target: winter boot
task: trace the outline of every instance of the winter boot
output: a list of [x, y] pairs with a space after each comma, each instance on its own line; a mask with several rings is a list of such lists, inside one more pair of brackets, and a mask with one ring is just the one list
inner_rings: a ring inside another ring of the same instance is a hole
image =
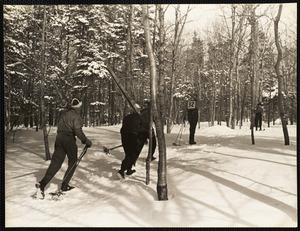
[[195, 140], [193, 139], [195, 139], [195, 135], [192, 133], [190, 133], [189, 140], [189, 144], [191, 145], [196, 144]]
[[43, 199], [44, 199], [45, 195], [44, 191], [44, 187], [42, 187], [40, 183], [36, 183], [35, 185], [36, 189], [36, 198]]
[[70, 186], [69, 184], [63, 183], [61, 187], [61, 191], [69, 191], [75, 188], [74, 186]]
[[117, 174], [117, 176], [118, 176], [120, 180], [125, 179], [125, 176], [124, 171], [119, 170]]
[[137, 171], [135, 170], [129, 169], [131, 170], [127, 170], [126, 175], [131, 175]]

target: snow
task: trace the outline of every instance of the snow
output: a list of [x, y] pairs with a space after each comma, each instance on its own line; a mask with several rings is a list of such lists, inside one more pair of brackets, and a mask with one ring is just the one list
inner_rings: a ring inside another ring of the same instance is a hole
[[[145, 146], [136, 164], [136, 173], [128, 179], [120, 181], [116, 174], [124, 157], [123, 148], [112, 149], [107, 156], [103, 151], [103, 146], [112, 147], [120, 144], [120, 125], [95, 127], [84, 127], [85, 134], [93, 141], [93, 145], [82, 159], [70, 183], [76, 188], [64, 195], [60, 201], [52, 201], [48, 193], [55, 191], [60, 185], [67, 163], [67, 158], [60, 170], [46, 188], [46, 198], [42, 200], [31, 198], [35, 191], [34, 184], [42, 178], [50, 162], [45, 160], [42, 132], [27, 128], [20, 128], [15, 132], [14, 141], [10, 138], [5, 156], [5, 227], [12, 227], [297, 227], [297, 198], [296, 125], [288, 125], [290, 145], [285, 145], [281, 125], [268, 127], [264, 124], [265, 131], [255, 131], [255, 145], [251, 144], [250, 130], [248, 125], [232, 130], [223, 125], [208, 126], [207, 122], [202, 124], [196, 131], [196, 145], [187, 145], [189, 126], [183, 127], [181, 146], [172, 146], [180, 129], [180, 125], [174, 125], [170, 134], [165, 134], [167, 147], [167, 175], [168, 201], [158, 201], [156, 192], [158, 159], [151, 162], [150, 185], [145, 185], [145, 162], [149, 146]], [[52, 127], [49, 134], [50, 149], [52, 154], [57, 128]], [[84, 147], [78, 140], [79, 154]]]

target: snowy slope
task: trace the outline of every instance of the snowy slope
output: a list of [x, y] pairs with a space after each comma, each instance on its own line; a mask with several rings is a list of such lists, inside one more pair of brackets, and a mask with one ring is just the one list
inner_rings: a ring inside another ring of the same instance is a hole
[[[19, 129], [15, 134], [15, 143], [10, 140], [5, 158], [5, 227], [297, 227], [297, 186], [296, 145], [296, 126], [288, 126], [291, 145], [285, 147], [281, 125], [276, 125], [255, 133], [256, 145], [251, 144], [249, 125], [232, 130], [223, 125], [210, 127], [205, 123], [201, 123], [201, 127], [196, 130], [196, 145], [187, 145], [188, 137], [188, 125], [184, 128], [181, 147], [172, 145], [177, 136], [180, 126], [175, 124], [171, 134], [166, 134], [168, 175], [168, 201], [158, 201], [156, 192], [158, 159], [151, 163], [151, 181], [149, 185], [145, 185], [145, 162], [148, 146], [145, 146], [136, 165], [137, 173], [125, 181], [120, 181], [116, 174], [124, 155], [122, 147], [111, 151], [109, 156], [103, 152], [103, 145], [111, 148], [120, 144], [119, 126], [90, 127], [84, 128], [86, 134], [94, 143], [83, 158], [70, 183], [77, 187], [63, 196], [61, 201], [52, 201], [48, 193], [57, 190], [67, 166], [67, 157], [61, 169], [47, 187], [45, 200], [34, 200], [31, 196], [35, 191], [34, 184], [42, 178], [50, 162], [44, 160], [44, 149], [42, 131], [37, 132], [33, 129]], [[53, 127], [50, 132], [50, 147], [52, 152], [57, 129]], [[78, 141], [79, 153], [84, 148]]]

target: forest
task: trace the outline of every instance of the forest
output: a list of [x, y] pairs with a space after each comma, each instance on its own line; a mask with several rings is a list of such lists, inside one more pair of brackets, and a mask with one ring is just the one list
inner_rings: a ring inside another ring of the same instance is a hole
[[288, 25], [281, 16], [289, 4], [227, 4], [218, 6], [219, 17], [212, 16], [206, 30], [186, 33], [187, 26], [194, 21], [188, 17], [192, 11], [201, 11], [201, 5], [138, 5], [132, 4], [122, 5], [3, 5], [4, 64], [5, 140], [15, 127], [21, 126], [43, 130], [46, 156], [46, 160], [51, 159], [48, 136], [51, 127], [56, 126], [60, 112], [65, 104], [75, 97], [83, 102], [81, 113], [85, 127], [105, 126], [120, 124], [124, 116], [128, 114], [133, 103], [143, 104], [144, 100], [150, 100], [158, 142], [159, 155], [157, 191], [159, 200], [167, 200], [166, 167], [166, 145], [164, 137], [164, 126], [169, 134], [174, 124], [182, 124], [187, 105], [187, 100], [191, 97], [197, 99], [199, 106], [199, 122], [207, 122], [209, 126], [224, 125], [232, 129], [241, 128], [244, 121], [250, 122], [252, 144], [255, 144], [253, 128], [254, 108], [259, 101], [264, 105], [264, 120], [270, 127], [277, 119], [281, 120], [285, 141], [285, 145], [289, 145], [287, 124], [294, 124], [297, 118], [296, 25], [296, 14], [294, 24]]
[[[69, 100], [75, 96], [83, 101], [82, 116], [84, 120], [84, 126], [112, 125], [121, 123], [124, 115], [128, 113], [128, 102], [118, 88], [106, 68], [112, 69], [132, 101], [142, 104], [145, 99], [151, 99], [150, 65], [144, 30], [142, 5], [3, 5], [5, 122], [7, 132], [20, 125], [39, 128], [56, 125], [63, 98]], [[267, 4], [227, 4], [219, 7], [220, 17], [212, 19], [205, 32], [193, 31], [187, 36], [185, 29], [189, 22], [189, 12], [201, 10], [201, 5], [158, 5], [147, 5], [151, 43], [156, 68], [156, 87], [159, 116], [167, 127], [167, 132], [171, 132], [172, 124], [181, 124], [187, 99], [192, 95], [200, 102], [199, 122], [207, 121], [210, 126], [223, 123], [230, 127], [242, 126], [244, 120], [250, 120], [257, 102], [263, 102], [268, 126], [280, 117], [292, 125], [297, 118], [296, 45], [296, 28], [287, 27], [285, 23], [280, 21], [280, 13], [285, 10], [285, 5]], [[167, 12], [172, 10], [172, 20], [167, 20]]]

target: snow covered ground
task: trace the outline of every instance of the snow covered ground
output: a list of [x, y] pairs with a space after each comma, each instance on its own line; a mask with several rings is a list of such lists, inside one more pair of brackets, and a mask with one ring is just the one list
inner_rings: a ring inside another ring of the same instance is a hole
[[[42, 178], [50, 162], [44, 160], [44, 145], [41, 131], [37, 132], [33, 129], [20, 129], [15, 134], [15, 143], [10, 140], [5, 158], [5, 227], [297, 227], [297, 175], [296, 126], [288, 125], [290, 145], [285, 147], [281, 125], [277, 125], [255, 132], [255, 145], [251, 144], [249, 125], [232, 130], [223, 125], [210, 127], [205, 123], [201, 123], [201, 127], [196, 130], [196, 145], [187, 145], [189, 125], [184, 128], [181, 147], [172, 145], [177, 136], [180, 126], [175, 124], [170, 135], [166, 133], [167, 153], [167, 171], [168, 201], [158, 201], [156, 192], [158, 159], [151, 162], [151, 180], [149, 185], [145, 185], [145, 162], [148, 146], [145, 146], [136, 165], [137, 172], [129, 179], [120, 182], [116, 175], [124, 155], [122, 147], [111, 151], [109, 156], [103, 152], [103, 145], [111, 148], [120, 144], [119, 126], [88, 127], [83, 129], [94, 145], [86, 152], [70, 183], [76, 188], [64, 195], [60, 201], [53, 201], [48, 193], [57, 190], [67, 166], [67, 157], [61, 169], [46, 189], [46, 198], [42, 200], [31, 198], [35, 191], [34, 184]], [[50, 148], [52, 153], [57, 129], [53, 127], [50, 132]], [[78, 141], [79, 153], [84, 148]]]

